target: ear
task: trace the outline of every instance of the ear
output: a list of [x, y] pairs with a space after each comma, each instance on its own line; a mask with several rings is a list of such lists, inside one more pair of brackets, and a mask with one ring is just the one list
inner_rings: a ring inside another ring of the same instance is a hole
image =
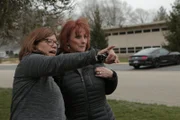
[[33, 51], [37, 51], [37, 45], [33, 45]]

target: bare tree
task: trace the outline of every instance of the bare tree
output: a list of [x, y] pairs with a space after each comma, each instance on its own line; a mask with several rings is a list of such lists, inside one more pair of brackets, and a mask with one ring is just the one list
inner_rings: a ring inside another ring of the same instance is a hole
[[139, 8], [138, 8], [136, 9], [135, 10], [133, 14], [132, 13], [131, 21], [133, 24], [137, 24], [146, 23], [150, 20], [149, 17], [149, 12], [143, 9]]
[[102, 0], [98, 1], [94, 0], [88, 1], [83, 0], [85, 1], [81, 2], [81, 5], [79, 5], [80, 9], [82, 12], [82, 16], [83, 16], [87, 17], [91, 22], [92, 20], [92, 12], [94, 12], [95, 8], [98, 6], [100, 13], [100, 15], [103, 21], [102, 20], [102, 24], [104, 27], [121, 26], [125, 24], [129, 22], [126, 22], [129, 20], [132, 12], [132, 7], [130, 6], [125, 2], [121, 2], [121, 0], [111, 0], [110, 2], [106, 0]]
[[115, 26], [121, 26], [127, 23], [128, 18], [129, 20], [129, 15], [131, 14], [132, 10], [131, 6], [128, 5], [127, 2], [122, 2], [119, 0], [112, 0], [110, 4], [109, 2], [104, 0], [102, 4], [102, 8], [101, 10], [103, 14], [104, 22], [103, 24], [105, 24], [103, 25], [108, 27]]
[[82, 0], [80, 4], [79, 2], [79, 7], [82, 14], [80, 15], [87, 17], [91, 22], [92, 20], [92, 13], [95, 9], [97, 5], [98, 6], [100, 13], [100, 14], [102, 21], [102, 26], [105, 27], [114, 27], [112, 26], [119, 27], [126, 25], [139, 24], [145, 23], [152, 22], [156, 11], [155, 12], [152, 10], [145, 10], [140, 8], [133, 10], [133, 9], [127, 2], [119, 0], [110, 0], [112, 1], [106, 0]]

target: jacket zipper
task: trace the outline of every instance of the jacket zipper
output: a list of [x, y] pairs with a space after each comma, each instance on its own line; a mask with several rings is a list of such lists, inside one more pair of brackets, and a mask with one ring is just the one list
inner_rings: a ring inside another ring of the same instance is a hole
[[88, 110], [87, 109], [88, 117], [87, 115], [88, 119], [89, 120], [90, 116], [89, 117], [90, 110], [89, 112], [89, 107], [88, 94], [86, 86], [84, 80], [82, 73], [82, 69], [79, 69], [77, 70], [80, 75], [83, 86], [85, 90], [85, 94], [86, 92], [85, 97], [87, 102], [87, 106]]

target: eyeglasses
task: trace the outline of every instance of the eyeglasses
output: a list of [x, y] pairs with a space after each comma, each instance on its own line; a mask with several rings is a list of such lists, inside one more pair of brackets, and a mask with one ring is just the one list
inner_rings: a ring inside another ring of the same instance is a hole
[[40, 42], [45, 41], [48, 45], [53, 46], [55, 43], [59, 49], [60, 45], [57, 41], [54, 41], [50, 39], [45, 38], [47, 39], [43, 39], [37, 40], [33, 43], [36, 45]]
[[58, 45], [56, 46], [59, 47], [59, 44], [56, 40], [56, 42], [50, 39], [44, 39], [45, 41], [48, 45], [53, 46], [54, 44]]

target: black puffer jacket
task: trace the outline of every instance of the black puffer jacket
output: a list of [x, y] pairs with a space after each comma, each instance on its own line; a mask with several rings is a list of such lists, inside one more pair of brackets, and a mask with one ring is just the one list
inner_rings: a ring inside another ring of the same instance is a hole
[[64, 98], [66, 111], [66, 115], [68, 119], [69, 120], [113, 120], [115, 119], [112, 111], [108, 103], [107, 104], [106, 96], [107, 94], [111, 94], [116, 88], [117, 84], [117, 75], [113, 70], [114, 74], [114, 78], [110, 79], [99, 78], [95, 76], [95, 68], [98, 66], [103, 66], [98, 64], [96, 65], [90, 65], [81, 69], [76, 70], [72, 71], [66, 72], [61, 80], [57, 82], [59, 85], [61, 89]]

